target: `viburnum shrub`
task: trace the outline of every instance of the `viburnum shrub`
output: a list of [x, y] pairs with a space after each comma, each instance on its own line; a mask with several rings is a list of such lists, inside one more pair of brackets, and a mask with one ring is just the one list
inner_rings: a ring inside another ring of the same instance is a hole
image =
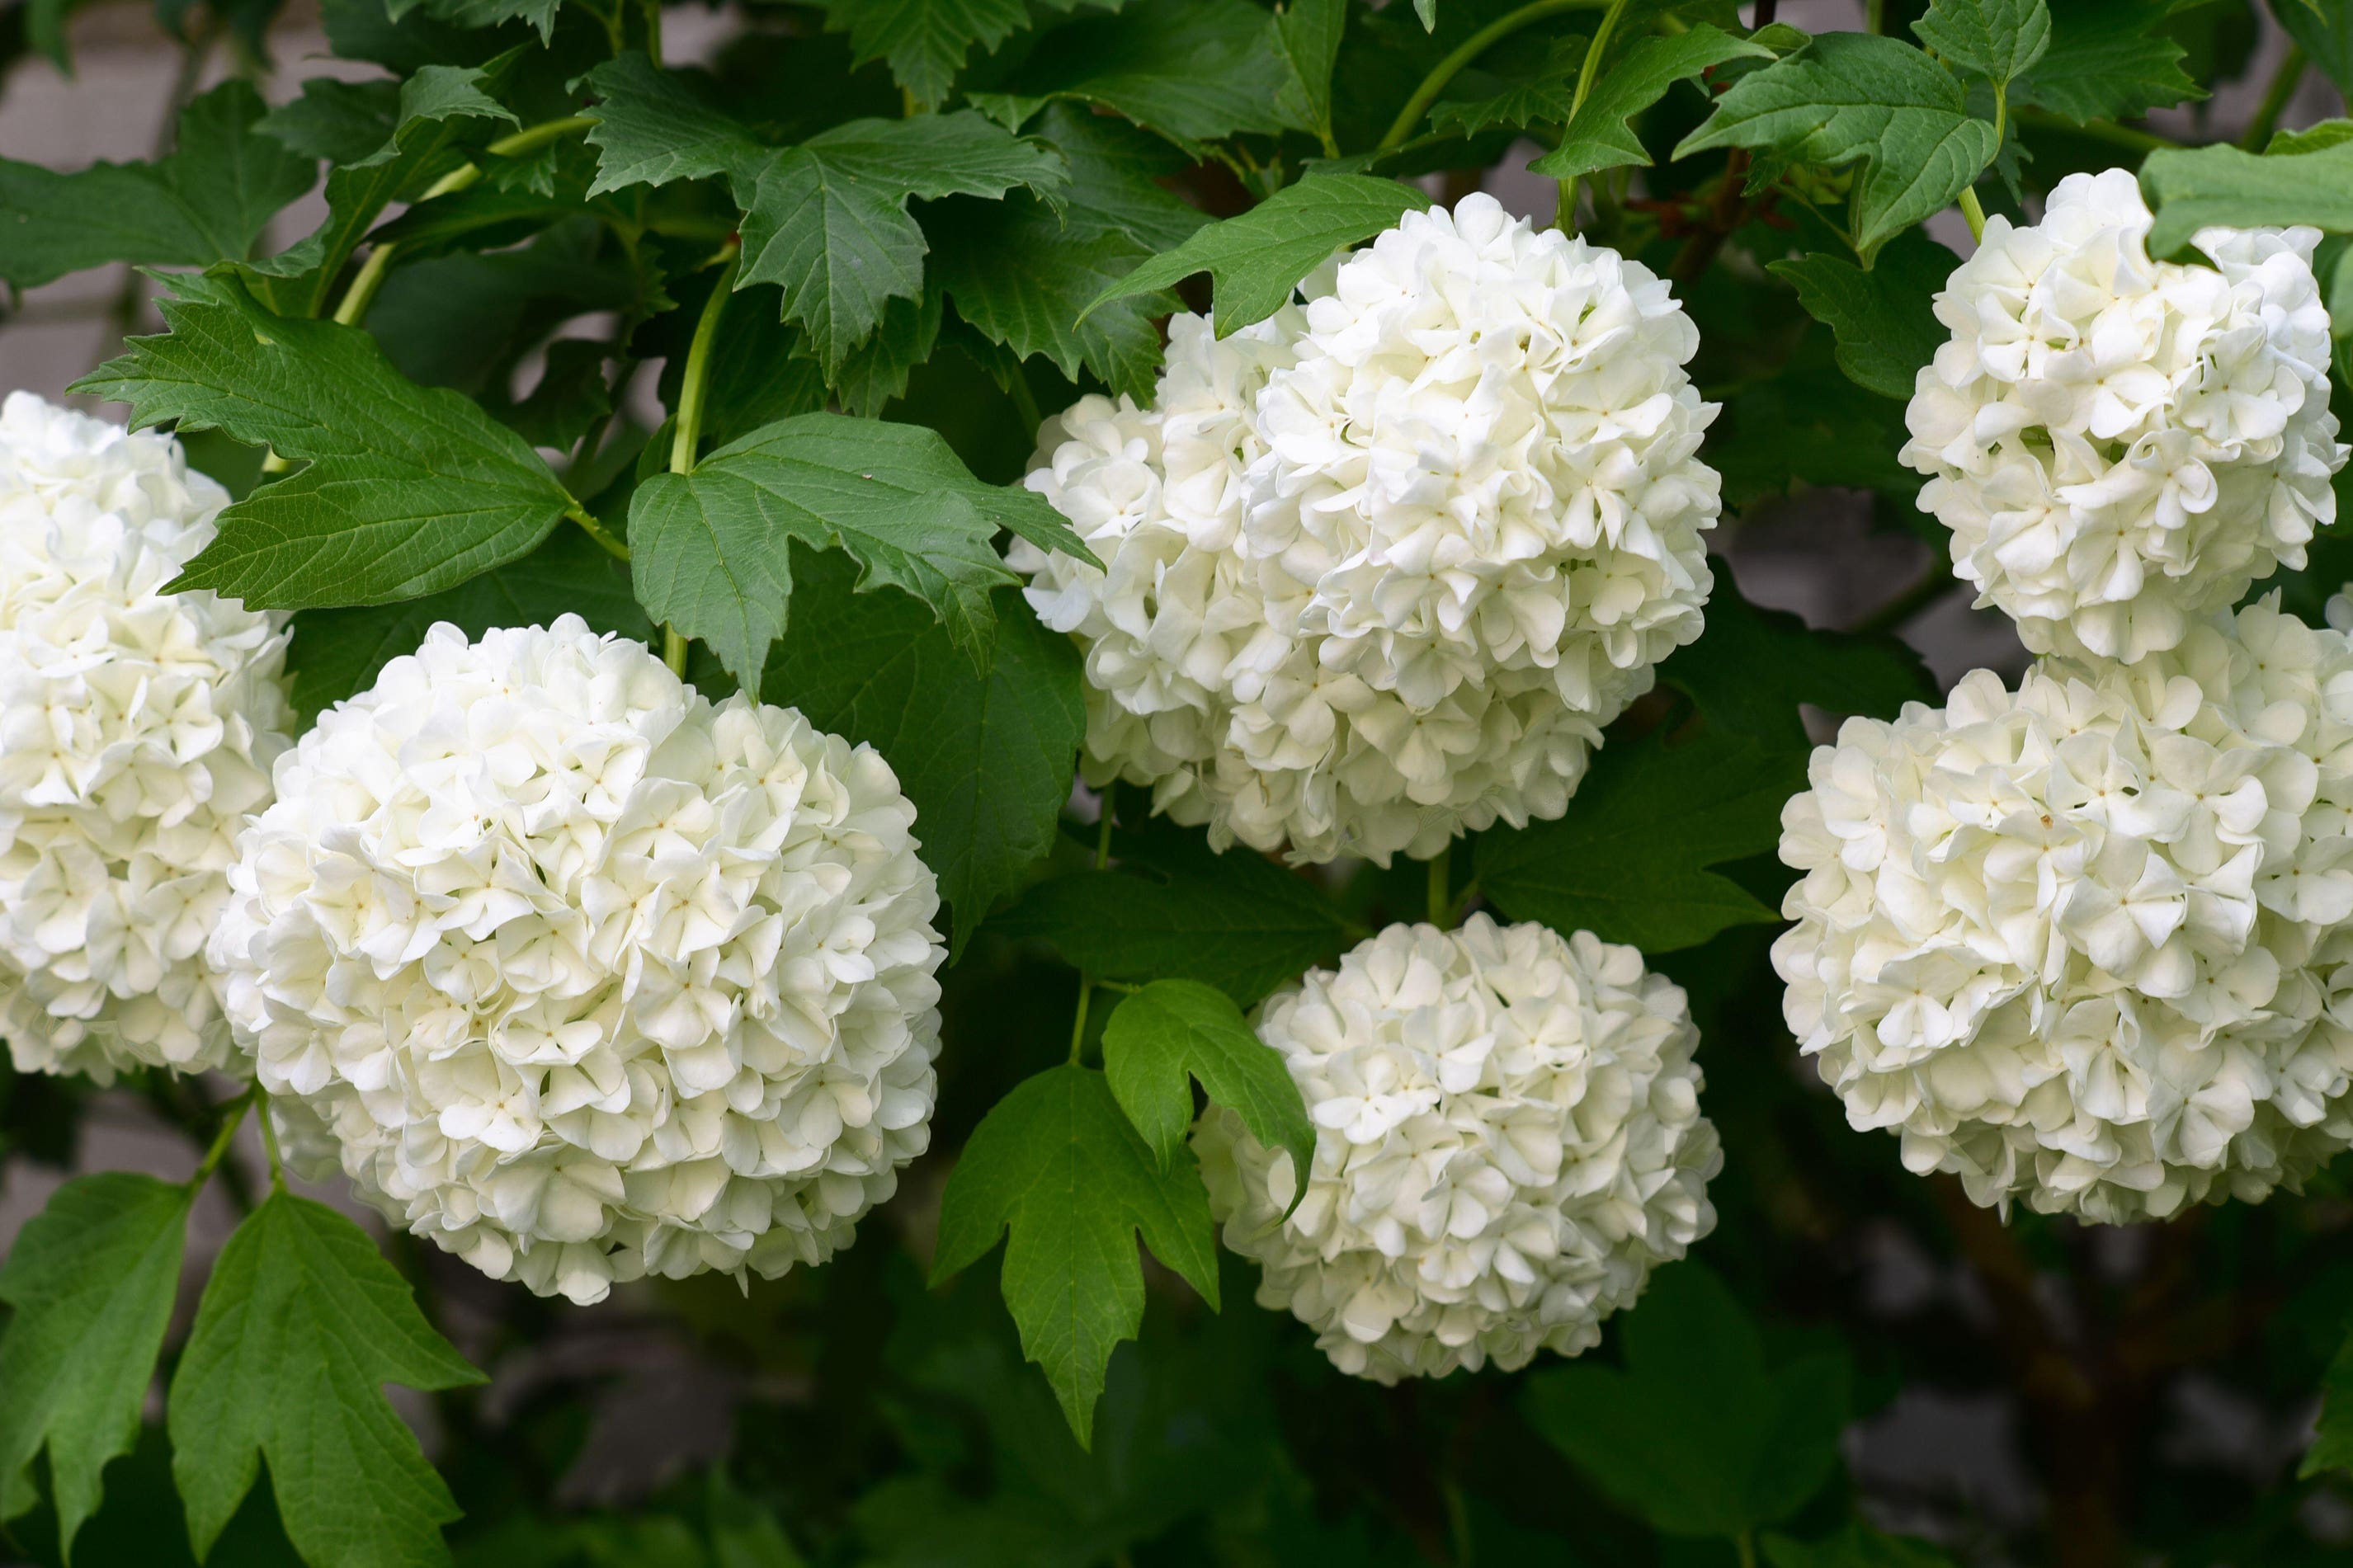
[[[15, 291], [116, 267], [129, 336], [54, 403], [0, 335], [0, 1544], [11, 1563], [498, 1568], [1498, 1563], [1759, 1568], [2298, 1568], [2353, 1549], [2353, 552], [2338, 535], [2353, 332], [2353, 121], [2306, 112], [2353, 83], [2348, 0], [818, 0], [711, 8], [556, 0], [321, 0], [334, 68], [311, 71], [268, 0], [157, 4], [184, 68], [158, 157], [59, 172], [0, 157], [0, 278]], [[1743, 596], [1758, 563], [1867, 600], [1829, 630]], [[11, 0], [0, 48], [68, 68], [68, 0]], [[100, 1165], [142, 1121], [173, 1179]]]

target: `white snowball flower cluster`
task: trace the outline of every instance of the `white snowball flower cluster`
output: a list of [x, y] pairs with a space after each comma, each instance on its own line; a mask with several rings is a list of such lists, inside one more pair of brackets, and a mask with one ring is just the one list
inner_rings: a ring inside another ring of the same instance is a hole
[[1417, 213], [1303, 287], [1305, 301], [1220, 342], [1200, 317], [1176, 316], [1155, 407], [1089, 396], [1041, 429], [1039, 464], [1028, 481], [1062, 511], [1108, 570], [1017, 544], [1011, 556], [1042, 619], [1085, 647], [1090, 690], [1088, 777], [1152, 784], [1155, 808], [1213, 837], [1306, 859], [1433, 854], [1463, 829], [1560, 816], [1606, 723], [1651, 685], [1655, 662], [1698, 636], [1711, 581], [1701, 537], [1720, 510], [1718, 477], [1695, 456], [1714, 413], [1684, 374], [1698, 334], [1661, 279], [1616, 253], [1515, 218], [1478, 195], [1448, 212]]
[[2216, 267], [2151, 261], [2146, 247], [2152, 220], [2132, 173], [2116, 170], [2060, 181], [2040, 225], [2018, 229], [2000, 216], [1989, 219], [1980, 248], [1954, 271], [1935, 311], [1953, 335], [1918, 375], [1902, 461], [1930, 477], [1919, 502], [1951, 530], [1955, 571], [2016, 621], [2031, 650], [2132, 660], [2176, 647], [2200, 616], [2228, 605], [2280, 563], [2300, 568], [2315, 528], [2336, 517], [2330, 478], [2348, 458], [2328, 407], [2329, 320], [2310, 265], [2317, 230], [2200, 230], [2193, 241]]
[[1989, 670], [1968, 676], [1941, 711], [1912, 704], [1894, 723], [1852, 719], [1812, 760], [1810, 788], [1785, 809], [1781, 858], [1805, 873], [1783, 905], [1795, 924], [1774, 947], [1789, 1027], [1845, 1103], [1852, 1126], [1898, 1131], [1907, 1167], [1957, 1173], [1974, 1201], [2116, 1222], [2168, 1215], [2189, 1204], [2291, 1186], [2353, 1138], [2353, 646], [2343, 633], [2311, 629], [2267, 602], [2191, 626], [2178, 648], [2129, 665], [2049, 660], [2011, 692]]
[[278, 768], [278, 799], [246, 834], [213, 951], [235, 1029], [271, 1095], [297, 1097], [332, 1128], [354, 1185], [392, 1219], [497, 1277], [587, 1303], [617, 1280], [715, 1269], [773, 1276], [829, 1257], [927, 1142], [938, 1034], [934, 878], [916, 857], [913, 809], [880, 756], [741, 695], [715, 707], [683, 685], [649, 650], [565, 616], [551, 627], [491, 631], [477, 644], [443, 624], [361, 696], [326, 713]]
[[1193, 1136], [1228, 1247], [1262, 1265], [1260, 1304], [1290, 1311], [1318, 1331], [1318, 1344], [1343, 1371], [1383, 1383], [1493, 1363], [1516, 1370], [1543, 1348], [1571, 1355], [1598, 1343], [1601, 1321], [1636, 1300], [1654, 1264], [1679, 1258], [1715, 1223], [1704, 1187], [1722, 1164], [1716, 1132], [1699, 1110], [1696, 1036], [1682, 990], [1646, 969], [1639, 951], [1528, 923], [1501, 927], [1482, 913], [1453, 932], [1430, 925], [1394, 925], [1264, 1005], [1258, 1033], [1284, 1057], [1318, 1130], [1305, 1197], [1286, 1221], [1280, 1217], [1298, 1190], [1290, 1153], [1260, 1146], [1232, 1112], [1213, 1106]]
[[210, 539], [227, 492], [188, 467], [176, 440], [125, 429], [16, 392], [0, 404], [0, 1025], [16, 1070], [87, 1074], [101, 1082], [143, 1064], [188, 1070], [223, 1067], [234, 1054], [202, 950], [228, 894], [226, 874], [242, 817], [268, 802], [271, 764], [289, 744], [282, 619], [202, 592], [172, 595], [162, 589]]

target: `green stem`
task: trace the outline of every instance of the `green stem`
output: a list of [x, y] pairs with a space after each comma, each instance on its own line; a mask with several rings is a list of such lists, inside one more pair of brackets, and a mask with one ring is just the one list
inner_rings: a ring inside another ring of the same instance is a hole
[[[1572, 100], [1568, 122], [1573, 123], [1587, 99], [1615, 28], [1627, 8], [1630, 0], [1610, 0], [1583, 59]], [[1561, 179], [1555, 224], [1563, 233], [1571, 232], [1579, 182], [1577, 175], [1571, 174]]]
[[2308, 58], [2301, 45], [2292, 46], [2272, 78], [2263, 98], [2239, 144], [2245, 151], [2260, 153], [2270, 140], [2290, 99], [2300, 85], [2308, 65]]
[[617, 560], [626, 563], [631, 558], [628, 545], [610, 532], [575, 500], [565, 510], [565, 516], [578, 526], [598, 545]]
[[1079, 1065], [1082, 1059], [1083, 1045], [1089, 1016], [1091, 998], [1095, 984], [1092, 976], [1082, 972], [1081, 975], [1068, 1058], [1069, 1065]]
[[282, 1158], [275, 1130], [268, 1114], [267, 1095], [257, 1087], [253, 1095], [260, 1110], [259, 1121], [269, 1163], [271, 1185], [274, 1192], [282, 1192], [286, 1189]]
[[[681, 374], [680, 397], [669, 468], [673, 475], [690, 475], [695, 468], [708, 383], [709, 363], [717, 329], [734, 283], [740, 258], [740, 247], [732, 239], [714, 258], [724, 262], [699, 318]], [[668, 625], [663, 629], [663, 658], [672, 672], [683, 678], [687, 668], [688, 638]]]
[[1451, 926], [1451, 843], [1427, 862], [1426, 920], [1431, 924], [1446, 930]]
[[1871, 34], [1877, 35], [1884, 33], [1884, 9], [1885, 0], [1866, 0], [1865, 31]]
[[192, 1189], [201, 1189], [218, 1167], [227, 1152], [235, 1134], [261, 1092], [258, 1086], [250, 1089], [232, 1104], [198, 1168], [186, 1184]]
[[1007, 390], [1023, 424], [1028, 437], [1034, 440], [1037, 431], [1042, 423], [1043, 416], [1020, 364], [1017, 363], [1013, 368]]
[[1733, 1542], [1742, 1568], [1757, 1568], [1757, 1557], [1752, 1531], [1744, 1528], [1734, 1539]]
[[647, 51], [650, 63], [659, 70], [664, 64], [662, 28], [662, 0], [642, 0], [647, 26]]
[[2181, 144], [2149, 131], [2098, 120], [2079, 125], [2050, 111], [2024, 107], [2018, 113], [2019, 123], [2042, 131], [2076, 135], [2126, 149], [2142, 153], [2176, 147]]
[[1439, 95], [1456, 75], [1503, 37], [1546, 17], [1577, 9], [1598, 9], [1622, 0], [1534, 0], [1482, 27], [1439, 62], [1423, 79], [1376, 149], [1387, 153], [1405, 142]]
[[725, 262], [698, 321], [682, 372], [680, 398], [670, 465], [672, 474], [686, 475], [694, 469], [706, 396], [709, 363], [717, 329], [736, 277], [741, 256], [736, 242], [731, 241], [719, 253]]
[[1965, 188], [1959, 195], [1959, 205], [1975, 240], [1982, 242], [1986, 222], [1986, 215], [1973, 188]]

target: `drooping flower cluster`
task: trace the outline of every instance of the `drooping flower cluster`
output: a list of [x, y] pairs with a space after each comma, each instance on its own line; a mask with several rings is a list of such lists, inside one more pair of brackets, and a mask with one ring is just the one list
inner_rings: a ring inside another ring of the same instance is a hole
[[2018, 229], [1997, 215], [1974, 256], [1956, 268], [1935, 310], [1953, 335], [1918, 376], [1901, 460], [1930, 478], [1919, 504], [1951, 529], [1955, 571], [2016, 621], [2030, 650], [2131, 660], [2177, 646], [2198, 618], [2231, 604], [2281, 563], [2300, 568], [2315, 527], [2336, 517], [2330, 478], [2348, 457], [2328, 406], [2329, 321], [2310, 265], [2317, 230], [2200, 230], [2193, 241], [2215, 267], [2150, 260], [2146, 246], [2152, 220], [2132, 173], [2116, 170], [2061, 180], [2039, 225]]
[[2191, 626], [2178, 648], [2132, 664], [2049, 659], [2011, 691], [1989, 670], [1966, 678], [1942, 711], [1913, 704], [1894, 723], [1855, 718], [1811, 760], [1811, 787], [1786, 807], [1781, 858], [1805, 873], [1783, 905], [1797, 924], [1775, 944], [1788, 1026], [1843, 1100], [1853, 1126], [1898, 1131], [1907, 1167], [1957, 1173], [1975, 1201], [2117, 1222], [2166, 1215], [2203, 1199], [2263, 1197], [2353, 1142], [2353, 647], [2343, 633], [2309, 628], [2267, 602]]
[[686, 687], [642, 644], [595, 635], [572, 616], [549, 627], [491, 631], [475, 644], [447, 624], [385, 668], [372, 690], [328, 712], [278, 769], [279, 797], [245, 836], [215, 945], [230, 1017], [271, 1095], [300, 1097], [332, 1129], [355, 1187], [392, 1219], [499, 1278], [593, 1302], [617, 1279], [745, 1268], [767, 1277], [830, 1257], [927, 1142], [938, 1034], [934, 878], [916, 858], [913, 810], [881, 757], [741, 695], [715, 707]]
[[1178, 315], [1154, 407], [1089, 396], [1041, 428], [1039, 464], [1029, 480], [1069, 518], [1107, 570], [1018, 544], [1011, 556], [1042, 619], [1085, 647], [1089, 686], [1088, 777], [1152, 784], [1155, 808], [1213, 837], [1306, 859], [1432, 854], [1463, 829], [1560, 816], [1606, 723], [1651, 685], [1655, 662], [1698, 636], [1711, 581], [1701, 538], [1719, 512], [1718, 479], [1695, 455], [1713, 414], [1684, 374], [1698, 334], [1661, 279], [1612, 251], [1514, 218], [1484, 195], [1414, 216], [1303, 286], [1301, 304], [1220, 342], [1200, 317]]
[[233, 1051], [202, 952], [227, 894], [226, 873], [242, 817], [268, 802], [271, 764], [289, 743], [282, 619], [205, 593], [168, 594], [163, 589], [211, 538], [227, 493], [187, 466], [175, 439], [127, 430], [18, 392], [0, 403], [0, 1026], [17, 1070], [87, 1074], [101, 1082], [142, 1064], [191, 1070], [225, 1066]]
[[1228, 1247], [1261, 1264], [1261, 1305], [1290, 1311], [1318, 1331], [1318, 1344], [1343, 1371], [1383, 1383], [1493, 1363], [1516, 1370], [1543, 1348], [1571, 1355], [1598, 1343], [1601, 1321], [1636, 1300], [1654, 1264], [1679, 1258], [1715, 1223], [1704, 1187], [1722, 1163], [1716, 1133], [1699, 1110], [1695, 1035], [1682, 990], [1645, 969], [1641, 952], [1580, 932], [1567, 940], [1536, 923], [1500, 926], [1481, 913], [1452, 932], [1429, 925], [1394, 925], [1264, 1006], [1258, 1033], [1285, 1058], [1318, 1131], [1305, 1196], [1287, 1220], [1280, 1217], [1298, 1191], [1291, 1154], [1259, 1145], [1231, 1111], [1212, 1107], [1193, 1139]]

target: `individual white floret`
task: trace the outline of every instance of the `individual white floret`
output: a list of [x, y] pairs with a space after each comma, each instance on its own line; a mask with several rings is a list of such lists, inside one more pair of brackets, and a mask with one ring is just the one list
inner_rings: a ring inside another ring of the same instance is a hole
[[1297, 1189], [1291, 1154], [1260, 1146], [1232, 1112], [1212, 1106], [1192, 1140], [1229, 1248], [1261, 1263], [1260, 1304], [1294, 1313], [1340, 1370], [1383, 1383], [1494, 1364], [1514, 1371], [1544, 1348], [1572, 1356], [1598, 1342], [1602, 1320], [1636, 1301], [1654, 1265], [1679, 1258], [1715, 1223], [1704, 1187], [1722, 1163], [1715, 1129], [1700, 1112], [1696, 1036], [1682, 990], [1646, 969], [1639, 951], [1528, 923], [1502, 927], [1482, 913], [1453, 932], [1425, 924], [1392, 926], [1263, 1006], [1259, 1035], [1283, 1056], [1318, 1131], [1314, 1166], [1299, 1208], [1282, 1219]]
[[88, 1074], [101, 1082], [143, 1065], [191, 1070], [223, 1067], [234, 1053], [202, 951], [227, 896], [226, 872], [242, 818], [268, 802], [271, 763], [290, 743], [283, 616], [253, 612], [208, 592], [171, 595], [163, 589], [215, 534], [214, 519], [229, 498], [213, 480], [189, 468], [175, 439], [127, 430], [18, 392], [0, 403], [0, 1026], [16, 1070]]
[[1694, 456], [1714, 411], [1683, 373], [1698, 337], [1662, 280], [1615, 253], [1510, 217], [1489, 197], [1472, 196], [1449, 213], [1417, 214], [1302, 289], [1307, 301], [1220, 342], [1200, 317], [1177, 316], [1154, 408], [1090, 397], [1045, 426], [1032, 487], [1055, 501], [1109, 571], [1016, 545], [1039, 616], [1086, 648], [1090, 692], [1089, 777], [1151, 784], [1156, 808], [1212, 835], [1306, 860], [1432, 854], [1462, 830], [1561, 815], [1604, 725], [1651, 683], [1656, 660], [1698, 635], [1710, 578], [1700, 537], [1719, 511], [1717, 477]]
[[2328, 407], [2329, 320], [2310, 266], [2316, 229], [2201, 230], [2193, 242], [2216, 266], [2151, 261], [2146, 247], [2152, 219], [2130, 172], [2070, 175], [2052, 190], [2042, 224], [2020, 229], [1994, 216], [1975, 255], [1955, 269], [1935, 311], [1953, 335], [1918, 376], [1901, 460], [1929, 477], [1918, 503], [1951, 529], [1955, 571], [2016, 621], [2030, 649], [2131, 660], [2175, 647], [2200, 617], [2228, 605], [2281, 564], [2301, 568], [2313, 531], [2337, 515], [2330, 479], [2348, 458]]
[[1941, 710], [1913, 703], [1892, 723], [1855, 718], [1810, 760], [1810, 787], [1785, 808], [1781, 858], [1804, 873], [1782, 907], [1795, 924], [1774, 947], [1789, 1027], [1844, 1102], [1852, 1126], [1898, 1131], [1908, 1168], [1957, 1173], [1974, 1201], [2115, 1222], [2165, 1216], [2199, 1201], [2262, 1198], [2353, 1142], [2353, 650], [2343, 633], [2310, 629], [2268, 602], [2193, 626], [2178, 648], [2131, 666], [2049, 660], [2011, 692], [1989, 670], [1967, 677]]
[[916, 857], [913, 811], [881, 757], [741, 694], [713, 707], [645, 647], [564, 617], [548, 629], [492, 630], [475, 644], [447, 624], [385, 668], [371, 690], [330, 710], [278, 768], [278, 800], [246, 834], [215, 944], [231, 1020], [271, 1095], [298, 1097], [332, 1129], [356, 1189], [392, 1220], [498, 1277], [588, 1303], [618, 1280], [717, 1270], [768, 1276], [829, 1258], [928, 1140], [938, 1034], [934, 877]]

